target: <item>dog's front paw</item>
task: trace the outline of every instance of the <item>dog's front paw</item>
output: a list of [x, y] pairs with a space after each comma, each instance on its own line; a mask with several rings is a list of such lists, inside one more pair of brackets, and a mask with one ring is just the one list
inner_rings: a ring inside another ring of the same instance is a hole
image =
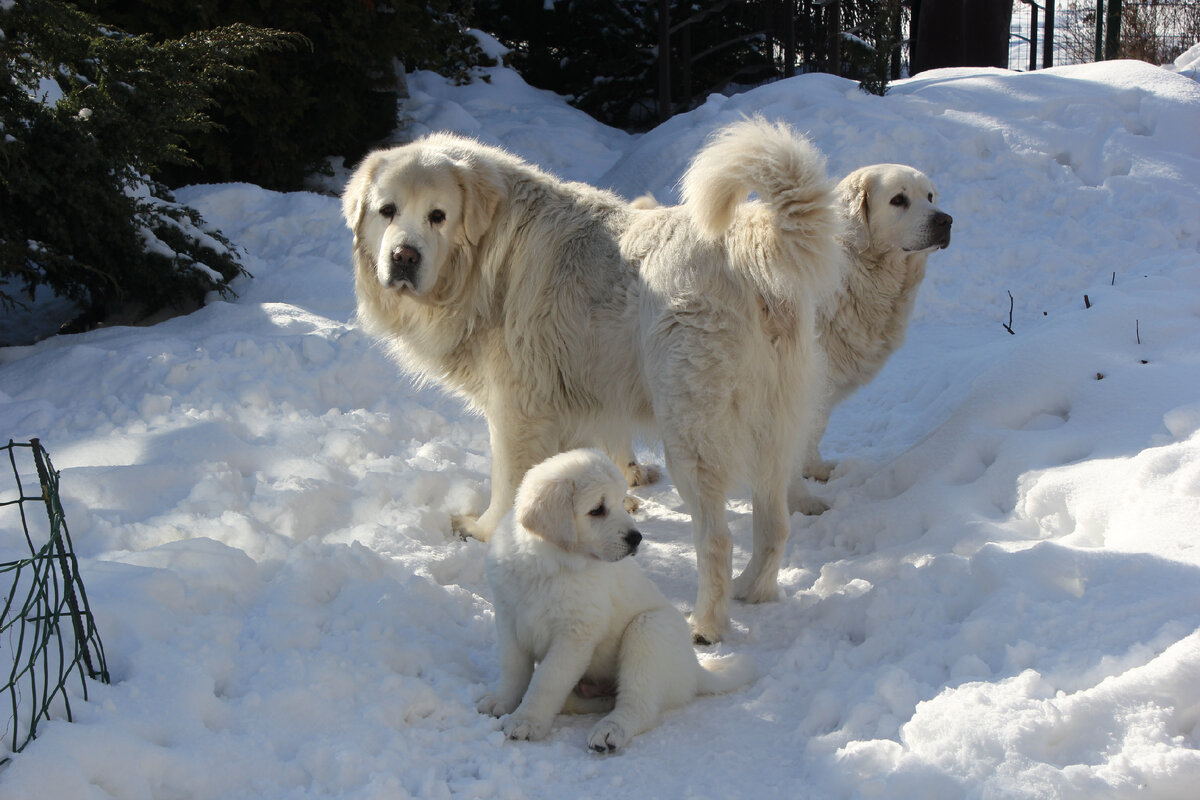
[[641, 464], [635, 461], [630, 461], [622, 471], [630, 487], [636, 487], [649, 485], [657, 483], [661, 478], [661, 471], [657, 466]]
[[479, 713], [487, 714], [494, 717], [500, 717], [511, 712], [516, 707], [516, 703], [512, 703], [505, 699], [491, 694], [487, 694], [478, 701], [476, 707]]
[[804, 466], [804, 476], [820, 482], [827, 482], [831, 476], [836, 467], [836, 462], [817, 459], [819, 460], [811, 461]]
[[831, 508], [828, 504], [811, 494], [803, 487], [795, 486], [789, 491], [788, 502], [789, 513], [800, 513], [812, 516], [820, 515]]
[[605, 717], [594, 726], [587, 739], [587, 745], [593, 751], [601, 753], [611, 753], [623, 747], [629, 741], [630, 737], [621, 725]]
[[756, 604], [775, 601], [779, 598], [779, 592], [777, 580], [764, 578], [761, 574], [748, 574], [748, 569], [734, 579], [732, 586], [733, 598], [752, 604]]
[[689, 620], [694, 645], [707, 646], [715, 644], [721, 641], [724, 635], [726, 626], [719, 623], [715, 618], [699, 619], [697, 614], [693, 613]]
[[450, 519], [452, 531], [463, 539], [474, 538], [486, 543], [490, 538], [491, 530], [484, 531], [479, 524], [478, 518], [470, 515], [451, 515]]
[[542, 739], [549, 733], [550, 727], [549, 721], [541, 721], [522, 715], [506, 717], [502, 723], [502, 729], [508, 739], [517, 740], [527, 740], [534, 741]]

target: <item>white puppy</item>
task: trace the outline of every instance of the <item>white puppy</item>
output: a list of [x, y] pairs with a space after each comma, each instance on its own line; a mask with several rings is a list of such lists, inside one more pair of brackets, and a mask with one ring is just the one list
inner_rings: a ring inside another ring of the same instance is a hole
[[[894, 164], [878, 164], [857, 169], [841, 181], [836, 191], [846, 224], [842, 240], [849, 268], [834, 299], [819, 309], [820, 341], [829, 361], [826, 396], [810, 434], [803, 473], [825, 481], [835, 466], [822, 458], [818, 447], [834, 407], [877, 374], [889, 357], [902, 345], [930, 253], [949, 246], [953, 219], [935, 205], [937, 195], [930, 178], [915, 168]], [[806, 489], [792, 492], [791, 510], [803, 510], [811, 502]]]
[[610, 710], [589, 733], [587, 745], [597, 752], [613, 751], [655, 725], [661, 712], [690, 702], [697, 695], [731, 691], [754, 679], [756, 670], [746, 657], [727, 657], [707, 668], [698, 663], [685, 619], [629, 557], [642, 539], [622, 505], [627, 483], [616, 465], [598, 450], [575, 450], [555, 456], [530, 469], [518, 489], [515, 511], [498, 526], [488, 547], [487, 576], [493, 592], [502, 672], [499, 688], [478, 702], [480, 712], [504, 717], [503, 730], [511, 739], [542, 739], [558, 713]]

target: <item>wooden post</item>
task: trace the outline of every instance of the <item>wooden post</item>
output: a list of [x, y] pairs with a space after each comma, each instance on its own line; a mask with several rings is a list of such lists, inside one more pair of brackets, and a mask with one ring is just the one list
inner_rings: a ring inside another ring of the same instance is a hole
[[1054, 21], [1055, 5], [1055, 0], [1045, 0], [1045, 17], [1043, 35], [1043, 69], [1054, 67], [1053, 58]]
[[1105, 45], [1105, 60], [1115, 60], [1119, 54], [1120, 35], [1122, 12], [1122, 0], [1109, 0], [1107, 14]]
[[1030, 72], [1037, 70], [1037, 40], [1038, 14], [1039, 6], [1035, 3], [1030, 3], [1030, 10], [1031, 16], [1029, 40], [1030, 46], [1029, 61], [1028, 63]]

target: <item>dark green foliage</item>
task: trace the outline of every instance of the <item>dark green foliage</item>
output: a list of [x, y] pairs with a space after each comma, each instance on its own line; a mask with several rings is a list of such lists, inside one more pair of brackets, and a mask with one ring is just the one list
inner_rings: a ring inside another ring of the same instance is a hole
[[239, 64], [250, 55], [295, 44], [296, 36], [236, 26], [159, 43], [111, 28], [61, 0], [22, 0], [0, 14], [0, 279], [0, 304], [9, 307], [41, 284], [78, 303], [84, 311], [83, 328], [120, 306], [148, 313], [168, 305], [198, 304], [209, 291], [228, 292], [227, 282], [242, 271], [230, 246], [218, 233], [207, 231], [197, 212], [177, 205], [154, 176], [165, 163], [186, 163], [185, 138], [212, 126], [205, 114], [213, 87], [241, 71]]
[[[890, 77], [898, 74], [902, 5], [900, 0], [843, 0], [837, 5], [809, 0], [671, 0], [668, 5], [670, 110], [673, 114], [696, 106], [712, 94], [736, 85], [753, 86], [800, 72], [825, 71], [861, 80], [866, 90], [882, 94]], [[531, 84], [566, 95], [571, 103], [609, 124], [628, 129], [646, 128], [659, 122], [661, 3], [654, 0], [554, 0], [548, 9], [545, 0], [476, 0], [474, 22], [512, 49], [507, 61]]]
[[860, 11], [862, 17], [859, 27], [863, 34], [861, 38], [853, 39], [848, 46], [850, 69], [858, 73], [861, 88], [864, 92], [881, 96], [885, 95], [901, 45], [901, 0], [878, 0]]
[[[649, 0], [556, 0], [549, 10], [543, 0], [476, 0], [473, 21], [512, 50], [507, 61], [531, 84], [563, 94], [575, 105], [606, 123], [627, 128], [644, 128], [657, 122], [656, 110], [659, 33], [659, 3]], [[686, 32], [672, 35], [670, 52], [674, 110], [681, 110], [732, 82], [758, 83], [778, 74], [764, 30], [766, 4], [704, 0], [700, 2], [671, 3], [671, 23], [697, 16]]]
[[287, 51], [264, 53], [246, 61], [249, 69], [215, 90], [216, 107], [210, 113], [217, 126], [187, 138], [192, 164], [174, 166], [163, 174], [168, 185], [237, 180], [283, 190], [302, 188], [305, 177], [322, 167], [327, 157], [337, 155], [353, 161], [395, 128], [401, 92], [394, 61], [398, 61], [408, 70], [429, 69], [465, 81], [470, 67], [489, 61], [472, 38], [464, 32], [459, 14], [466, 4], [449, 0], [347, 0], [338, 3], [325, 0], [194, 0], [89, 0], [103, 18], [132, 31], [160, 38], [183, 37], [191, 32], [235, 24], [294, 31], [305, 36], [306, 46]]

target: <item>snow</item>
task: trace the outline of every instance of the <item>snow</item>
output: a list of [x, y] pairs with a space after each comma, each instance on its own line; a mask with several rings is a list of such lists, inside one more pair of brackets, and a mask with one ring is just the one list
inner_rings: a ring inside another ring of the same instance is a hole
[[[707, 653], [749, 653], [763, 676], [748, 689], [671, 712], [620, 755], [599, 758], [583, 747], [591, 719], [560, 717], [546, 742], [512, 743], [473, 704], [499, 676], [483, 545], [452, 537], [448, 517], [486, 505], [489, 459], [486, 424], [433, 387], [413, 386], [354, 325], [348, 236], [334, 196], [278, 193], [247, 185], [193, 186], [177, 194], [245, 250], [249, 277], [234, 281], [238, 297], [145, 329], [117, 327], [0, 350], [0, 432], [19, 441], [38, 435], [62, 473], [63, 503], [114, 681], [73, 699], [74, 723], [56, 718], [0, 774], [0, 797], [9, 798], [547, 798], [1192, 798], [1200, 775], [1200, 143], [1200, 87], [1185, 74], [1129, 61], [1023, 73], [950, 69], [899, 82], [881, 99], [833, 76], [807, 75], [708, 103], [639, 137], [606, 128], [498, 66], [488, 82], [458, 87], [428, 72], [410, 76], [409, 135], [444, 126], [505, 146], [561, 176], [673, 202], [685, 162], [715, 127], [751, 112], [784, 119], [813, 136], [837, 176], [870, 161], [906, 162], [929, 172], [956, 224], [953, 246], [932, 256], [906, 346], [833, 416], [823, 450], [842, 462], [828, 485], [813, 488], [834, 507], [819, 518], [794, 517], [778, 603], [733, 607], [734, 635]], [[669, 480], [641, 490], [642, 567], [685, 612], [697, 587], [689, 519]], [[749, 501], [738, 495], [730, 510], [739, 567], [750, 548]], [[0, 557], [19, 545], [11, 519], [0, 515]], [[646, 442], [638, 455], [661, 465], [657, 444]]]
[[1190, 48], [1178, 57], [1172, 65], [1167, 65], [1166, 68], [1195, 79], [1200, 73], [1200, 42]]

